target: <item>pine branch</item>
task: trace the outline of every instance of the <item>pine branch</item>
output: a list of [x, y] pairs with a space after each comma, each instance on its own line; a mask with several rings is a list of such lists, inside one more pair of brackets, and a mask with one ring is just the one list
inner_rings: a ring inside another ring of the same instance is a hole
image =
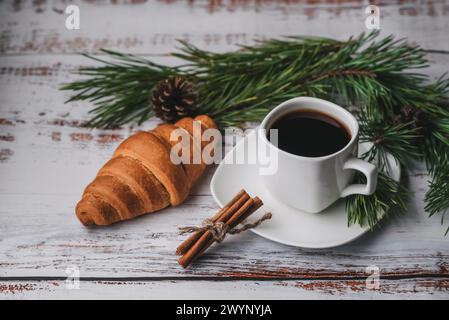
[[331, 99], [340, 99], [344, 105], [366, 105], [374, 112], [387, 112], [393, 115], [394, 109], [405, 104], [431, 110], [433, 100], [441, 98], [441, 89], [437, 86], [422, 86], [427, 77], [410, 71], [427, 66], [422, 49], [410, 46], [404, 40], [395, 40], [392, 36], [375, 42], [377, 32], [343, 41], [314, 37], [290, 37], [283, 40], [274, 39], [260, 42], [255, 46], [242, 46], [240, 51], [225, 53], [213, 53], [199, 49], [185, 42], [181, 42], [181, 51], [171, 55], [185, 60], [186, 64], [173, 68], [156, 64], [140, 57], [104, 50], [113, 60], [108, 61], [85, 55], [102, 63], [106, 66], [79, 69], [78, 74], [91, 77], [66, 85], [62, 89], [78, 92], [68, 101], [85, 100], [94, 102], [92, 125], [101, 127], [118, 125], [135, 120], [142, 122], [151, 115], [151, 105], [147, 102], [149, 93], [157, 81], [173, 74], [189, 75], [198, 84], [201, 104], [197, 107], [198, 112], [210, 114], [223, 126], [240, 125], [246, 121], [259, 121], [267, 111], [279, 102], [301, 94]]
[[[346, 209], [348, 213], [348, 225], [354, 224], [358, 224], [362, 226], [367, 225], [372, 228], [383, 218], [392, 213], [401, 213], [405, 211], [407, 202], [410, 196], [410, 192], [401, 183], [394, 180], [384, 173], [380, 172], [378, 178], [378, 184], [375, 193], [369, 196], [359, 195], [352, 195], [347, 197], [346, 202]], [[366, 178], [362, 175], [357, 175], [355, 179], [355, 183], [366, 184]]]
[[[344, 42], [329, 41], [325, 39], [321, 43], [316, 40], [311, 43], [303, 39], [297, 39], [282, 41], [264, 42], [248, 51], [220, 54], [205, 52], [190, 46], [178, 58], [189, 58], [192, 63], [190, 67], [196, 70], [204, 70], [205, 76], [199, 79], [204, 82], [200, 109], [215, 116], [217, 121], [229, 125], [239, 125], [245, 117], [241, 118], [224, 113], [230, 110], [238, 110], [239, 116], [244, 109], [246, 114], [263, 114], [280, 101], [302, 94], [335, 100], [337, 97], [344, 105], [367, 105], [372, 112], [382, 112], [392, 115], [405, 99], [412, 101], [422, 101], [421, 86], [426, 80], [425, 76], [404, 71], [425, 67], [427, 63], [420, 48], [410, 46], [403, 40], [396, 41], [389, 37], [377, 42], [373, 41], [377, 34], [362, 35]], [[253, 116], [250, 121], [258, 121], [261, 119]], [[279, 89], [273, 96], [273, 88]], [[285, 48], [294, 48], [294, 50], [285, 50]]]
[[[420, 150], [416, 142], [421, 138], [420, 129], [413, 126], [411, 122], [405, 123], [393, 124], [390, 120], [380, 113], [374, 115], [363, 111], [359, 113], [360, 135], [360, 141], [373, 143], [371, 148], [360, 157], [363, 159], [376, 164], [379, 172], [377, 188], [374, 194], [369, 196], [359, 195], [353, 195], [346, 198], [346, 208], [348, 215], [348, 224], [356, 223], [362, 226], [367, 224], [371, 229], [380, 220], [384, 217], [394, 213], [400, 213], [405, 211], [407, 202], [410, 196], [410, 193], [405, 185], [390, 178], [389, 175], [391, 172], [390, 163], [388, 159], [389, 155], [393, 156], [397, 163], [402, 165], [403, 171], [412, 160], [421, 157]], [[355, 178], [355, 183], [366, 184], [366, 177], [358, 173]]]
[[[434, 118], [427, 137], [422, 145], [426, 163], [432, 180], [429, 183], [429, 189], [425, 196], [425, 209], [431, 217], [437, 213], [441, 213], [441, 224], [443, 224], [445, 216], [449, 208], [449, 118]], [[449, 227], [447, 227], [445, 235], [449, 232]]]
[[148, 105], [149, 94], [155, 83], [170, 76], [179, 72], [177, 68], [166, 67], [136, 56], [125, 54], [103, 49], [104, 53], [108, 54], [112, 61], [103, 60], [90, 55], [85, 54], [85, 56], [105, 65], [96, 67], [83, 67], [74, 72], [88, 78], [81, 80], [66, 84], [61, 87], [62, 90], [69, 90], [78, 92], [65, 102], [82, 101], [92, 102], [95, 107], [90, 111], [93, 115], [89, 123], [90, 126], [95, 127], [109, 128], [119, 126], [134, 121], [141, 123], [153, 115]]
[[415, 127], [413, 122], [400, 123], [396, 124], [392, 123], [388, 118], [383, 117], [380, 114], [372, 115], [362, 112], [359, 117], [360, 129], [360, 142], [372, 142], [372, 148], [362, 156], [370, 162], [375, 162], [378, 168], [388, 173], [389, 171], [387, 157], [390, 153], [400, 165], [407, 167], [414, 160], [418, 159], [423, 156], [417, 141], [422, 138], [420, 127]]

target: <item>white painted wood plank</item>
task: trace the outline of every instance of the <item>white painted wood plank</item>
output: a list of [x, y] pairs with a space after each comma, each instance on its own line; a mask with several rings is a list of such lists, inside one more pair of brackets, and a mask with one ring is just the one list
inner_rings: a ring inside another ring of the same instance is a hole
[[[70, 3], [79, 5], [81, 12], [81, 30], [66, 30], [65, 25], [66, 16], [64, 12], [68, 2], [61, 0], [32, 2], [28, 1], [1, 1], [0, 6], [0, 53], [7, 54], [52, 53], [71, 53], [81, 51], [94, 52], [103, 47], [113, 48], [139, 53], [163, 53], [173, 50], [177, 39], [185, 39], [195, 44], [214, 50], [222, 50], [234, 47], [236, 43], [251, 44], [254, 39], [296, 34], [330, 36], [344, 39], [351, 35], [367, 31], [365, 24], [365, 9], [369, 1], [291, 1], [274, 0], [270, 1], [230, 1], [199, 0], [193, 1], [87, 1], [77, 0]], [[381, 30], [384, 35], [395, 34], [401, 37], [407, 37], [429, 49], [448, 50], [449, 4], [447, 0], [433, 1], [404, 1], [395, 0], [381, 2]]]
[[[381, 280], [379, 289], [367, 289], [365, 280], [335, 281], [235, 281], [230, 282], [222, 281], [115, 281], [104, 281], [80, 282], [80, 289], [68, 290], [64, 281], [0, 281], [0, 299], [165, 299], [194, 300], [198, 299], [221, 300], [271, 299], [276, 300], [317, 299], [448, 299], [449, 291], [449, 281], [442, 279], [431, 279], [395, 280]], [[179, 301], [180, 307], [185, 302]]]
[[[420, 169], [410, 175], [411, 188], [417, 192], [407, 215], [384, 223], [381, 228], [344, 247], [318, 251], [297, 249], [276, 244], [248, 233], [228, 239], [218, 248], [213, 248], [191, 269], [183, 270], [177, 265], [174, 250], [183, 237], [177, 235], [177, 226], [197, 224], [216, 210], [208, 185], [213, 171], [211, 167], [185, 205], [110, 227], [85, 229], [74, 217], [74, 206], [83, 188], [109, 156], [121, 139], [137, 129], [149, 129], [157, 123], [153, 119], [140, 128], [126, 126], [119, 130], [89, 130], [80, 126], [88, 118], [87, 111], [92, 107], [88, 103], [62, 104], [69, 94], [58, 91], [59, 84], [75, 79], [67, 71], [80, 65], [92, 65], [89, 60], [70, 54], [79, 51], [96, 52], [101, 46], [137, 53], [164, 53], [173, 50], [176, 38], [184, 38], [206, 49], [221, 51], [235, 48], [236, 43], [250, 44], [253, 40], [289, 34], [306, 34], [330, 36], [342, 39], [364, 31], [364, 2], [342, 1], [339, 5], [326, 1], [307, 3], [303, 1], [194, 1], [189, 5], [180, 1], [139, 1], [131, 5], [126, 1], [75, 1], [82, 9], [82, 30], [65, 31], [63, 10], [67, 2], [55, 0], [41, 2], [19, 1], [0, 1], [0, 182], [0, 277], [65, 277], [65, 267], [79, 265], [82, 277], [152, 277], [156, 278], [215, 277], [231, 280], [244, 278], [295, 279], [312, 279], [283, 281], [137, 281], [112, 282], [102, 281], [82, 282], [81, 290], [66, 290], [62, 281], [0, 281], [0, 298], [117, 298], [121, 294], [131, 298], [229, 298], [229, 292], [237, 299], [252, 297], [289, 299], [306, 298], [448, 298], [448, 279], [432, 279], [432, 275], [449, 277], [449, 250], [438, 218], [428, 219], [424, 213], [422, 200], [426, 187], [427, 176]], [[408, 37], [428, 49], [448, 50], [449, 5], [447, 1], [417, 2], [392, 1], [382, 5], [382, 33]], [[382, 281], [380, 292], [367, 291], [363, 279], [367, 265], [378, 265], [382, 276], [395, 278]], [[430, 55], [433, 65], [427, 72], [434, 78], [449, 69], [449, 60], [446, 55]], [[401, 276], [422, 278], [398, 280]]]
[[[350, 244], [338, 248], [323, 250], [303, 250], [277, 244], [248, 233], [229, 238], [217, 248], [212, 249], [191, 269], [183, 270], [176, 263], [177, 257], [174, 253], [176, 246], [185, 238], [177, 234], [177, 226], [197, 224], [217, 210], [211, 196], [192, 196], [184, 205], [105, 228], [83, 228], [74, 216], [73, 210], [77, 195], [46, 194], [0, 194], [0, 276], [63, 276], [67, 266], [76, 265], [80, 268], [82, 276], [143, 276], [160, 277], [173, 276], [180, 277], [189, 276], [252, 277], [292, 278], [297, 277], [317, 278], [331, 276], [339, 277], [363, 275], [367, 266], [376, 264], [384, 275], [406, 275], [437, 274], [448, 275], [449, 265], [449, 253], [447, 243], [438, 219], [428, 219], [422, 208], [422, 184], [426, 178], [420, 175], [412, 178], [411, 184], [417, 194], [406, 215], [386, 223], [379, 229]], [[58, 188], [65, 188], [59, 183]]]
[[[307, 278], [359, 276], [364, 274], [366, 265], [378, 265], [384, 275], [413, 275], [432, 274], [449, 275], [449, 250], [438, 217], [429, 220], [423, 210], [422, 200], [426, 187], [427, 176], [420, 171], [410, 176], [412, 189], [417, 192], [407, 215], [387, 223], [381, 228], [349, 245], [331, 250], [311, 251], [287, 247], [270, 242], [249, 233], [229, 239], [218, 248], [212, 250], [192, 269], [184, 271], [177, 265], [174, 250], [183, 238], [177, 235], [177, 226], [197, 224], [217, 210], [208, 187], [213, 167], [193, 191], [193, 196], [182, 206], [107, 228], [86, 229], [79, 224], [73, 213], [75, 204], [85, 186], [93, 177], [100, 166], [109, 158], [120, 139], [133, 131], [128, 127], [115, 131], [91, 130], [79, 127], [78, 123], [87, 119], [88, 103], [68, 105], [62, 104], [68, 95], [57, 90], [59, 83], [73, 79], [67, 72], [70, 67], [81, 64], [81, 58], [72, 56], [48, 56], [35, 58], [31, 57], [0, 57], [1, 72], [0, 120], [0, 150], [10, 150], [1, 154], [0, 174], [0, 276], [64, 276], [66, 266], [79, 265], [83, 276], [149, 276], [153, 277], [216, 276], [234, 278], [244, 277]], [[445, 55], [431, 55], [432, 60], [436, 62], [428, 72], [434, 77], [447, 68], [448, 62]], [[150, 121], [143, 128], [153, 127], [156, 122]]]

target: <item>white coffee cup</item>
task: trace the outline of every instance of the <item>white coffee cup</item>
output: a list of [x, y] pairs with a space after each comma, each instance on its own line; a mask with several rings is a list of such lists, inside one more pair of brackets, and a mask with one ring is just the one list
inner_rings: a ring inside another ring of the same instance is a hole
[[[375, 165], [357, 158], [359, 130], [358, 122], [352, 114], [343, 108], [331, 102], [311, 97], [298, 97], [284, 102], [272, 110], [263, 120], [258, 130], [259, 143], [265, 144], [264, 148], [268, 148], [268, 154], [276, 153], [274, 159], [278, 160], [277, 170], [272, 174], [260, 176], [266, 188], [276, 197], [290, 206], [312, 213], [320, 212], [340, 198], [355, 194], [369, 195], [374, 193], [377, 183], [377, 169]], [[267, 136], [268, 131], [275, 121], [287, 114], [300, 109], [313, 110], [326, 114], [342, 123], [350, 131], [351, 139], [347, 145], [335, 153], [319, 157], [306, 157], [292, 154], [278, 148], [270, 142]], [[367, 184], [350, 184], [355, 170], [362, 172], [367, 177]]]

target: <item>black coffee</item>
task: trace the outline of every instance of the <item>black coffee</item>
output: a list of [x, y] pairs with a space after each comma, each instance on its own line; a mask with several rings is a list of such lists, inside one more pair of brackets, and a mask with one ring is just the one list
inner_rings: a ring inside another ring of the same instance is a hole
[[348, 144], [351, 138], [350, 134], [345, 126], [337, 120], [330, 116], [313, 110], [299, 110], [286, 114], [274, 122], [270, 129], [278, 129], [278, 143], [277, 147], [285, 151], [296, 155], [308, 157], [318, 157], [332, 154], [340, 150]]

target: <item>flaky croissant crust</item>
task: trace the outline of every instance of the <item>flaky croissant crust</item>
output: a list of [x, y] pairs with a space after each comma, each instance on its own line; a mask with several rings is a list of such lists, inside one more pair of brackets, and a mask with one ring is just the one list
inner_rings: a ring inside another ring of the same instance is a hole
[[182, 118], [174, 124], [163, 124], [148, 132], [139, 132], [124, 140], [117, 148], [112, 157], [99, 171], [96, 177], [85, 189], [81, 199], [76, 206], [76, 214], [83, 225], [108, 225], [119, 221], [131, 219], [143, 214], [157, 211], [171, 205], [176, 206], [183, 202], [187, 197], [191, 188], [205, 170], [206, 165], [202, 162], [198, 164], [174, 164], [170, 159], [170, 149], [178, 141], [170, 141], [170, 135], [173, 130], [181, 128], [187, 131], [191, 141], [191, 149], [195, 143], [200, 148], [204, 148], [207, 143], [193, 136], [193, 123], [197, 120], [201, 125], [201, 131], [210, 128], [217, 128], [215, 123], [209, 116], [201, 115], [193, 119], [189, 117]]

